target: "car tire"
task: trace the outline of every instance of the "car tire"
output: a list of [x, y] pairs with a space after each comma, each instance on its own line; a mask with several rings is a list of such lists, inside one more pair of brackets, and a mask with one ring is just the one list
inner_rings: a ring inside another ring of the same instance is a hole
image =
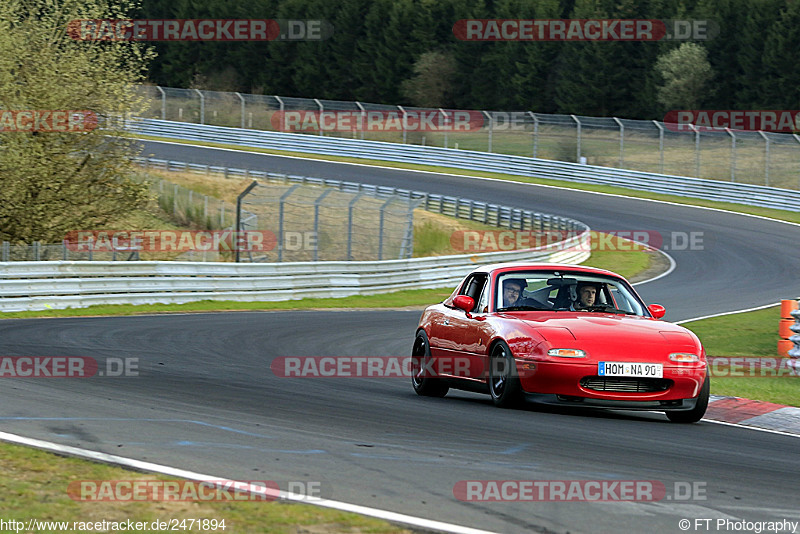
[[669, 420], [676, 423], [694, 423], [700, 421], [705, 413], [708, 405], [710, 390], [710, 379], [707, 374], [698, 396], [696, 404], [693, 409], [686, 411], [671, 411], [665, 412]]
[[519, 406], [523, 399], [522, 391], [514, 359], [510, 349], [506, 343], [501, 341], [495, 345], [492, 350], [489, 362], [489, 391], [496, 406], [504, 408], [511, 408]]
[[449, 392], [449, 386], [445, 380], [428, 376], [422, 371], [426, 369], [431, 358], [431, 353], [428, 338], [424, 330], [421, 330], [416, 337], [412, 351], [412, 385], [416, 393], [421, 396], [438, 397], [443, 397]]

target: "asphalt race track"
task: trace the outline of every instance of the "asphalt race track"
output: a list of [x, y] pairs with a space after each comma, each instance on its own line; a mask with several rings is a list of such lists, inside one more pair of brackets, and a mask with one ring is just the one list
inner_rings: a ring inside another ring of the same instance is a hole
[[[407, 379], [323, 378], [278, 378], [269, 366], [279, 356], [404, 356], [409, 354], [419, 310], [264, 312], [128, 317], [0, 320], [0, 353], [4, 356], [90, 356], [102, 363], [108, 358], [138, 358], [139, 376], [74, 379], [6, 379], [0, 398], [3, 431], [240, 480], [276, 480], [284, 489], [289, 481], [321, 481], [324, 497], [497, 532], [680, 532], [678, 520], [741, 518], [750, 521], [800, 520], [795, 491], [800, 469], [797, 437], [705, 422], [693, 425], [671, 425], [663, 415], [552, 410], [533, 407], [512, 411], [493, 408], [488, 397], [453, 391], [444, 400], [416, 397]], [[216, 151], [147, 142], [147, 152], [171, 159], [353, 180], [485, 200], [574, 217], [599, 230], [646, 230], [662, 232], [703, 232], [703, 250], [669, 250], [678, 265], [671, 275], [636, 288], [647, 301], [665, 304], [669, 321], [761, 305], [800, 295], [796, 226], [726, 213], [558, 189], [420, 173]], [[462, 480], [646, 480], [664, 484], [667, 496], [656, 502], [463, 502], [454, 498], [453, 487]], [[700, 491], [689, 497], [684, 490], [693, 484]]]

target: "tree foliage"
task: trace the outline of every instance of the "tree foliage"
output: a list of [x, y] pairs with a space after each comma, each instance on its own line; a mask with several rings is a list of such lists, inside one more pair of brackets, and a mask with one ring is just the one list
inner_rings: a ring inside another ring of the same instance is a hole
[[[680, 46], [680, 41], [641, 42], [464, 42], [453, 36], [453, 26], [459, 19], [529, 19], [588, 18], [708, 20], [719, 27], [719, 34], [695, 43], [705, 48], [715, 79], [706, 85], [702, 105], [717, 109], [762, 107], [795, 109], [799, 88], [792, 62], [800, 45], [799, 2], [794, 0], [536, 0], [311, 0], [143, 0], [142, 17], [198, 18], [212, 13], [219, 18], [323, 18], [334, 24], [334, 37], [324, 42], [198, 43], [158, 43], [159, 55], [149, 75], [152, 82], [167, 86], [188, 87], [200, 72], [214, 89], [404, 105], [415, 104], [416, 93], [402, 90], [422, 81], [414, 67], [434, 53], [454, 58], [452, 100], [454, 107], [497, 110], [510, 109], [647, 119], [662, 119], [664, 110], [657, 97], [661, 81], [656, 66], [658, 58]], [[441, 70], [442, 78], [451, 76], [450, 70]]]
[[677, 48], [659, 57], [655, 67], [658, 73], [663, 79], [663, 83], [658, 90], [658, 101], [668, 109], [699, 109], [706, 93], [706, 88], [713, 75], [706, 51], [703, 47], [697, 44], [688, 42], [682, 44]]
[[78, 19], [116, 19], [125, 17], [129, 6], [122, 4], [111, 5], [99, 0], [4, 0], [0, 5], [0, 110], [77, 110], [95, 113], [102, 127], [83, 132], [39, 131], [0, 131], [0, 239], [17, 243], [37, 241], [59, 242], [69, 231], [97, 227], [141, 205], [146, 198], [146, 186], [130, 181], [132, 145], [121, 129], [122, 119], [142, 105], [132, 85], [142, 79], [150, 53], [147, 48], [128, 42], [78, 41], [67, 35], [68, 22]]

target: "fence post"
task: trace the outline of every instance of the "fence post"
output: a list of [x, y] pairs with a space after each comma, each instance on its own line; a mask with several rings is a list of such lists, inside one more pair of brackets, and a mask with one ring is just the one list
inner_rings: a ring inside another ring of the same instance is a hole
[[576, 123], [577, 127], [576, 137], [577, 145], [576, 162], [580, 164], [581, 152], [581, 123], [578, 118], [574, 115], [570, 115]]
[[765, 141], [765, 185], [769, 187], [769, 177], [770, 155], [770, 140], [763, 131], [759, 130], [759, 133]]
[[[236, 263], [240, 262], [240, 251], [242, 240], [239, 239], [239, 233], [241, 230], [241, 206], [243, 198], [255, 187], [259, 184], [254, 180], [243, 192], [238, 195], [236, 207], [236, 218], [235, 229], [233, 234], [232, 243], [236, 248], [235, 259]], [[252, 252], [251, 254], [251, 262], [252, 260]]]
[[284, 219], [284, 207], [285, 201], [299, 186], [299, 184], [295, 184], [286, 191], [279, 199], [279, 226], [277, 238], [278, 256], [278, 262], [282, 262], [282, 257], [284, 237], [283, 233]]
[[241, 104], [241, 116], [240, 127], [245, 130], [245, 117], [246, 109], [245, 100], [242, 95], [238, 92], [233, 93], [235, 94], [239, 97]]
[[347, 256], [347, 261], [352, 261], [352, 233], [353, 213], [353, 209], [354, 205], [360, 198], [364, 193], [360, 192], [355, 195], [355, 197], [348, 203], [348, 233]]
[[[360, 102], [356, 101], [355, 103], [360, 111], [360, 122], [359, 126], [360, 134], [360, 139], [364, 141], [364, 132], [366, 121], [366, 110]], [[405, 135], [405, 129], [404, 132]]]
[[619, 128], [620, 143], [619, 166], [620, 168], [624, 168], [624, 126], [621, 122], [617, 117], [613, 117], [613, 120], [618, 124]]
[[178, 207], [178, 186], [179, 185], [175, 184], [173, 190], [173, 216], [177, 215]]
[[653, 122], [659, 130], [659, 149], [660, 173], [664, 174], [664, 129], [662, 125], [657, 121], [653, 120]]
[[736, 164], [736, 137], [734, 133], [730, 129], [726, 127], [725, 129], [727, 133], [731, 136], [731, 182], [735, 182]]
[[[799, 134], [792, 134], [795, 140], [797, 140], [799, 144], [800, 142], [800, 136], [797, 135]], [[800, 189], [800, 171], [798, 174], [798, 189]]]
[[534, 122], [533, 146], [533, 153], [532, 157], [535, 158], [537, 157], [538, 141], [538, 119], [533, 112], [529, 111], [528, 114], [533, 118]]
[[700, 163], [701, 165], [700, 156], [700, 132], [694, 125], [690, 123], [689, 126], [694, 130], [695, 134], [695, 177], [700, 178]]
[[315, 98], [314, 101], [318, 106], [319, 108], [320, 116], [318, 121], [319, 127], [319, 135], [322, 136], [324, 135], [322, 128], [322, 114], [324, 111], [324, 107], [320, 101], [320, 100]]
[[2, 261], [4, 262], [8, 262], [10, 257], [10, 243], [6, 241], [2, 241]]
[[407, 144], [407, 132], [406, 128], [407, 120], [407, 114], [403, 107], [401, 105], [397, 105], [398, 108], [402, 114], [403, 118], [402, 127], [402, 144]]
[[393, 198], [390, 197], [380, 208], [379, 221], [379, 236], [378, 257], [378, 261], [382, 260], [383, 252], [383, 245], [384, 223], [385, 209], [393, 202]]
[[200, 125], [204, 124], [204, 115], [205, 111], [204, 102], [204, 96], [202, 92], [198, 89], [195, 89], [200, 98]]
[[280, 124], [278, 131], [282, 132], [285, 131], [286, 121], [284, 112], [285, 108], [283, 100], [277, 95], [273, 95], [273, 96], [279, 104], [279, 115], [281, 119]]
[[314, 232], [316, 239], [315, 238], [314, 255], [314, 261], [318, 261], [319, 243], [319, 212], [320, 206], [324, 198], [329, 194], [335, 190], [331, 188], [327, 188], [321, 195], [315, 199], [314, 208]]
[[446, 112], [441, 108], [439, 108], [440, 114], [441, 112], [444, 118], [444, 119], [443, 123], [445, 127], [444, 130], [444, 148], [448, 148], [448, 138], [447, 121], [448, 117]]
[[162, 120], [166, 120], [166, 94], [164, 90], [159, 86], [155, 86], [161, 94], [161, 118]]
[[488, 152], [491, 153], [492, 149], [493, 126], [494, 122], [492, 116], [487, 112], [483, 110], [484, 115], [486, 116], [489, 121], [488, 140]]

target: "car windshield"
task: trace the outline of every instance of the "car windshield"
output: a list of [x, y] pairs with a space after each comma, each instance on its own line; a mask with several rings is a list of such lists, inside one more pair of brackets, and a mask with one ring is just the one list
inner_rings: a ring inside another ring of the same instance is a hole
[[650, 316], [645, 306], [625, 281], [614, 277], [576, 272], [553, 270], [549, 271], [521, 271], [504, 273], [496, 278], [496, 311], [514, 311], [537, 310], [597, 312], [627, 315]]

